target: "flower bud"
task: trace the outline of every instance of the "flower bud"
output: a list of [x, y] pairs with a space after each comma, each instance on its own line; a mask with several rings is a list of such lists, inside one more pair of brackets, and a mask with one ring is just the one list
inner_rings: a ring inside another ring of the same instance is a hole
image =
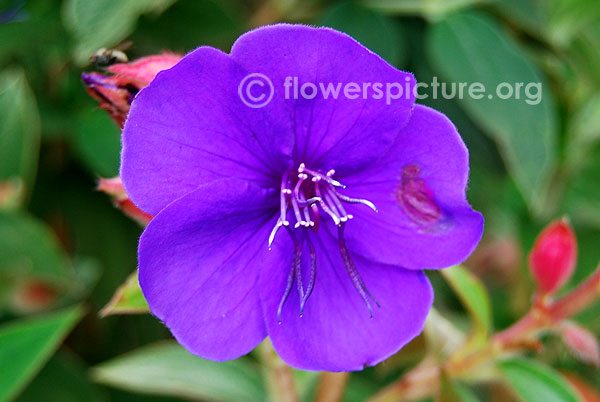
[[153, 217], [138, 208], [129, 198], [126, 192], [120, 177], [116, 177], [107, 179], [103, 178], [100, 178], [97, 189], [109, 195], [113, 199], [115, 206], [122, 210], [126, 215], [135, 220], [143, 226], [147, 225]]
[[561, 333], [565, 344], [568, 348], [578, 359], [598, 367], [600, 366], [600, 347], [597, 339], [595, 335], [586, 329], [572, 322], [566, 321], [561, 326]]
[[551, 223], [542, 231], [536, 240], [529, 256], [529, 263], [533, 277], [538, 287], [539, 291], [543, 294], [549, 294], [554, 292], [560, 288], [571, 276], [575, 266], [577, 255], [577, 244], [575, 235], [567, 218], [562, 218]]
[[180, 60], [182, 56], [170, 53], [165, 53], [157, 55], [147, 56], [128, 63], [120, 63], [109, 66], [106, 70], [114, 75], [107, 76], [97, 73], [82, 73], [82, 79], [87, 88], [88, 93], [100, 103], [100, 108], [106, 110], [117, 123], [122, 127], [132, 102], [137, 92], [149, 84], [160, 71], [171, 68]]
[[57, 302], [59, 295], [57, 289], [46, 283], [37, 279], [29, 278], [16, 283], [11, 293], [9, 301], [9, 305], [14, 311], [22, 313], [30, 313], [40, 311], [51, 307]]

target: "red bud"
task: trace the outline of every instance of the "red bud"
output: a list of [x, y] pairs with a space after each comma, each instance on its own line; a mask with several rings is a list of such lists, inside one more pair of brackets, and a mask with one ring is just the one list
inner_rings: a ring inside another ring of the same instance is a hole
[[586, 329], [572, 322], [564, 322], [561, 327], [562, 336], [565, 344], [574, 355], [582, 361], [590, 363], [597, 367], [600, 366], [600, 347], [596, 338], [595, 335]]
[[144, 57], [128, 63], [121, 63], [112, 65], [106, 70], [114, 75], [108, 76], [97, 73], [82, 73], [82, 79], [85, 84], [90, 95], [99, 101], [100, 107], [109, 112], [112, 118], [122, 127], [135, 94], [150, 83], [160, 71], [171, 68], [180, 60], [182, 56], [170, 53]]
[[28, 313], [38, 311], [49, 308], [57, 301], [58, 297], [57, 290], [44, 282], [36, 279], [27, 279], [17, 284], [14, 289], [10, 302], [11, 307], [18, 312]]
[[537, 284], [539, 291], [543, 294], [547, 294], [552, 293], [559, 289], [571, 276], [574, 270], [577, 256], [577, 244], [575, 235], [569, 223], [568, 219], [564, 218], [553, 222], [546, 227], [537, 238], [529, 256], [529, 263], [533, 277]]
[[107, 179], [103, 178], [100, 178], [97, 189], [111, 196], [116, 206], [122, 210], [125, 214], [139, 223], [144, 226], [148, 224], [152, 218], [152, 216], [141, 210], [130, 200], [126, 192], [120, 177], [116, 177]]

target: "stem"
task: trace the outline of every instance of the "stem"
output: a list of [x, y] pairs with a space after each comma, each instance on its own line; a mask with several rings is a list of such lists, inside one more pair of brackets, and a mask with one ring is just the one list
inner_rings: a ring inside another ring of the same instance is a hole
[[273, 402], [298, 402], [299, 398], [295, 387], [292, 369], [283, 362], [276, 354], [269, 339], [267, 339], [259, 345], [259, 354], [262, 361], [269, 393], [269, 399]]
[[350, 374], [347, 372], [334, 373], [330, 372], [324, 372], [321, 376], [317, 390], [315, 402], [336, 402], [342, 400], [347, 382]]
[[600, 296], [600, 266], [598, 266], [595, 272], [590, 276], [574, 290], [557, 301], [549, 307], [549, 314], [553, 321], [556, 322], [561, 321], [578, 313], [584, 309]]
[[423, 399], [437, 392], [440, 375], [440, 367], [431, 359], [425, 359], [423, 362], [403, 376], [400, 380], [393, 383], [384, 388], [368, 400], [370, 402], [396, 402]]
[[462, 357], [456, 358], [450, 357], [443, 363], [436, 363], [427, 359], [406, 374], [400, 379], [389, 385], [369, 400], [372, 402], [385, 402], [421, 399], [435, 394], [438, 388], [440, 374], [442, 370], [451, 378], [458, 378], [476, 368], [493, 361], [504, 353], [527, 347], [531, 348], [539, 346], [536, 336], [541, 332], [580, 312], [587, 307], [600, 296], [600, 265], [597, 270], [575, 289], [560, 299], [553, 301], [547, 296], [537, 298], [529, 312], [525, 316], [508, 328], [495, 334], [486, 345], [472, 353]]

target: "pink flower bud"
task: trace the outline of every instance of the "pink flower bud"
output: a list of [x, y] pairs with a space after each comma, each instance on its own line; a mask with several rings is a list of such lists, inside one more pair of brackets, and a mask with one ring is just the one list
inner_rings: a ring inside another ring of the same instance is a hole
[[574, 270], [577, 256], [577, 244], [575, 235], [567, 218], [563, 218], [555, 221], [548, 225], [540, 234], [536, 240], [529, 256], [529, 263], [533, 277], [538, 287], [539, 291], [543, 294], [549, 294], [554, 292], [560, 288], [571, 276]]
[[597, 367], [600, 366], [600, 347], [596, 338], [595, 335], [586, 329], [572, 322], [564, 322], [561, 326], [561, 333], [565, 344], [576, 357], [585, 362], [592, 364]]
[[124, 212], [128, 216], [144, 226], [148, 224], [153, 217], [140, 209], [130, 200], [126, 192], [120, 177], [116, 177], [107, 179], [103, 178], [100, 178], [97, 189], [111, 196], [116, 206]]
[[13, 290], [9, 303], [12, 309], [19, 312], [28, 313], [39, 311], [52, 307], [58, 299], [58, 294], [57, 290], [48, 284], [37, 279], [26, 279], [16, 284]]
[[160, 71], [171, 68], [181, 59], [181, 55], [169, 53], [144, 57], [128, 63], [115, 64], [108, 67], [107, 71], [113, 74], [109, 76], [97, 73], [82, 73], [82, 79], [86, 86], [88, 93], [100, 103], [100, 107], [110, 113], [111, 117], [122, 127], [135, 94], [150, 83]]

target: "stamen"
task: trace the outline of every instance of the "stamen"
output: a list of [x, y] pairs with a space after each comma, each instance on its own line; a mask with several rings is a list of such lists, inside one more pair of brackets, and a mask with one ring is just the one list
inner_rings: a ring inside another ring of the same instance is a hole
[[299, 180], [294, 189], [294, 194], [299, 207], [301, 208], [304, 215], [305, 221], [299, 221], [299, 225], [309, 227], [313, 225], [307, 208], [310, 204], [306, 199], [304, 193], [301, 188], [301, 184], [309, 177], [304, 173], [298, 175]]
[[348, 203], [355, 204], [362, 204], [367, 206], [373, 210], [374, 212], [378, 212], [377, 208], [373, 203], [368, 200], [364, 199], [358, 199], [349, 197], [342, 194], [341, 194], [335, 190], [333, 190], [338, 198], [343, 201]]
[[269, 237], [268, 244], [268, 249], [270, 250], [276, 234], [280, 228], [283, 224], [281, 220], [281, 218], [279, 218], [276, 224], [272, 230]]
[[[301, 173], [305, 172], [309, 174], [315, 178], [319, 178], [336, 187], [345, 188], [346, 186], [334, 179], [328, 174], [324, 175], [322, 173], [306, 168], [305, 164], [301, 163], [298, 169], [298, 172]], [[334, 171], [332, 172], [336, 172], [334, 170], [330, 170], [328, 173]]]
[[314, 222], [312, 222], [309, 211], [309, 207], [308, 206], [303, 208], [304, 217], [308, 227], [314, 226]]
[[336, 192], [332, 189], [327, 191], [327, 194], [330, 196], [334, 203], [341, 217], [341, 221], [344, 222], [348, 220], [353, 218], [353, 216], [348, 214], [337, 196]]
[[300, 213], [300, 209], [298, 203], [295, 198], [292, 197], [291, 202], [296, 221], [294, 228], [297, 228], [301, 226], [304, 226], [304, 222]]
[[331, 210], [335, 214], [339, 217], [340, 222], [346, 222], [347, 218], [338, 210], [329, 193], [325, 188], [324, 190], [324, 194], [325, 202], [326, 200], [328, 206]]
[[312, 203], [311, 208], [313, 215], [313, 222], [314, 226], [310, 227], [313, 232], [317, 232], [319, 228], [320, 224], [320, 217], [319, 213], [318, 206]]
[[[368, 200], [352, 198], [339, 193], [337, 189], [346, 187], [333, 178], [335, 170], [330, 170], [324, 174], [318, 171], [309, 170], [303, 162], [298, 168], [297, 179], [293, 177], [293, 173], [288, 171], [283, 175], [280, 192], [280, 215], [269, 236], [268, 245], [270, 250], [276, 235], [281, 227], [285, 227], [294, 245], [294, 253], [286, 286], [279, 305], [277, 314], [280, 325], [283, 307], [288, 299], [295, 280], [300, 302], [300, 316], [302, 317], [305, 306], [315, 287], [317, 263], [316, 250], [311, 240], [309, 231], [302, 231], [300, 240], [296, 237], [294, 229], [302, 227], [310, 228], [314, 232], [318, 231], [320, 224], [320, 209], [330, 216], [333, 221], [338, 227], [338, 238], [340, 253], [347, 272], [355, 288], [367, 307], [372, 319], [373, 315], [372, 301], [379, 307], [379, 303], [368, 290], [353, 261], [347, 248], [344, 233], [345, 223], [354, 217], [346, 211], [343, 203], [362, 204], [377, 212], [375, 205]], [[302, 274], [302, 254], [305, 241], [310, 251], [310, 278], [305, 292], [303, 287]], [[293, 211], [288, 222], [288, 216], [289, 208]], [[311, 194], [312, 198], [306, 199], [306, 194]]]
[[321, 198], [321, 202], [319, 203], [323, 210], [333, 219], [335, 224], [339, 225], [341, 221], [338, 215], [334, 213], [324, 201], [320, 190], [319, 181], [321, 180], [314, 180], [315, 184], [315, 192], [318, 197]]
[[322, 201], [320, 197], [313, 197], [307, 200], [299, 201], [298, 200], [298, 204], [300, 208], [302, 208], [310, 206], [314, 204]]
[[278, 308], [277, 316], [278, 318], [278, 324], [281, 324], [281, 313], [284, 305], [288, 298], [295, 279], [297, 283], [300, 300], [304, 299], [304, 294], [302, 286], [301, 271], [301, 260], [302, 244], [298, 242], [298, 241], [292, 230], [288, 225], [286, 228], [294, 245], [294, 255], [292, 261], [290, 272], [288, 276], [286, 287]]
[[297, 199], [300, 200], [299, 195], [299, 191], [302, 184], [308, 177], [309, 176], [303, 173], [299, 173], [301, 174], [298, 174], [298, 179], [299, 179], [294, 188], [294, 193]]
[[294, 255], [294, 260], [291, 265], [290, 272], [288, 276], [286, 287], [278, 308], [277, 315], [278, 320], [278, 324], [281, 324], [281, 315], [283, 307], [291, 291], [295, 277], [296, 270], [295, 257]]
[[290, 193], [290, 191], [287, 187], [288, 183], [288, 173], [286, 172], [282, 178], [280, 196], [280, 219], [285, 227], [289, 225], [289, 222], [287, 220], [287, 206], [286, 195]]
[[367, 296], [371, 298], [378, 308], [380, 305], [368, 290], [357, 269], [347, 249], [344, 234], [345, 223], [338, 226], [338, 238], [340, 253], [347, 271], [352, 281], [355, 288], [365, 303], [369, 311], [371, 320], [373, 317], [373, 310]]
[[305, 304], [308, 299], [312, 293], [314, 287], [316, 276], [316, 268], [317, 262], [316, 255], [316, 251], [312, 242], [309, 236], [310, 236], [308, 232], [306, 232], [306, 240], [308, 244], [310, 250], [311, 260], [311, 273], [307, 289], [305, 294], [301, 301], [300, 306], [300, 317], [302, 317]]

